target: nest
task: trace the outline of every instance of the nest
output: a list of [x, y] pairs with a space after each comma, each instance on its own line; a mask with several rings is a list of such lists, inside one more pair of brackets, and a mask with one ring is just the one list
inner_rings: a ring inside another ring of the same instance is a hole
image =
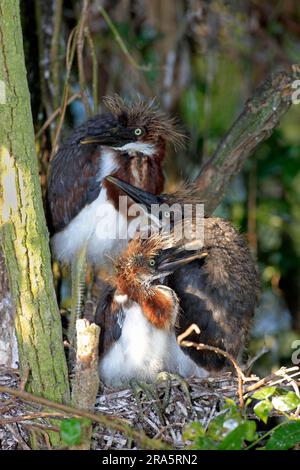
[[[193, 378], [187, 379], [192, 407], [182, 384], [179, 380], [172, 380], [167, 405], [163, 410], [163, 402], [166, 397], [167, 381], [156, 386], [158, 394], [156, 398], [149, 399], [142, 391], [137, 402], [136, 396], [131, 389], [115, 390], [106, 387], [98, 394], [94, 412], [102, 415], [120, 418], [130, 427], [142, 431], [151, 438], [159, 438], [167, 445], [173, 448], [182, 449], [185, 445], [182, 434], [186, 425], [194, 421], [199, 421], [206, 428], [214, 417], [223, 412], [222, 408], [227, 397], [240, 404], [239, 387], [238, 380], [232, 371], [219, 376], [203, 379]], [[43, 438], [43, 444], [45, 448], [50, 447], [47, 431], [51, 429], [58, 432], [59, 428], [49, 424], [49, 417], [56, 417], [60, 419], [71, 416], [61, 411], [45, 412], [45, 407], [18, 396], [13, 396], [8, 393], [0, 393], [0, 450], [30, 449], [30, 432]], [[297, 381], [300, 374], [299, 368], [295, 366], [288, 369], [282, 368], [275, 373], [263, 379], [253, 376], [245, 379], [243, 383], [243, 398], [245, 399], [261, 387], [279, 384], [283, 387], [299, 391]], [[92, 449], [98, 450], [140, 448], [139, 443], [123, 432], [105, 427], [99, 424], [94, 424], [92, 439]], [[23, 386], [18, 370], [14, 369], [0, 368], [0, 387], [12, 390], [20, 390], [22, 395]]]

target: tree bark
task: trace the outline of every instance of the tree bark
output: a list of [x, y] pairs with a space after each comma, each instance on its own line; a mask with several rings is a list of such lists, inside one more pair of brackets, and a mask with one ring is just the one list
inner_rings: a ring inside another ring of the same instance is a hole
[[5, 95], [0, 102], [1, 123], [0, 128], [0, 220], [1, 242], [10, 283], [10, 288], [16, 311], [15, 322], [21, 372], [29, 371], [27, 389], [33, 393], [58, 402], [69, 402], [69, 388], [66, 361], [63, 347], [61, 323], [53, 283], [47, 230], [44, 216], [38, 170], [38, 163], [35, 149], [33, 128], [23, 49], [22, 35], [18, 0], [0, 0], [0, 79], [5, 89]]

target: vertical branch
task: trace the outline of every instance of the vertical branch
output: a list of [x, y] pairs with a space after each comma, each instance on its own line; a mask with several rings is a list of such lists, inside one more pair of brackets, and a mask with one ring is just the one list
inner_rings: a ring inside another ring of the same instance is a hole
[[151, 70], [151, 66], [147, 65], [139, 65], [138, 63], [130, 53], [127, 47], [110, 17], [106, 11], [102, 6], [101, 7], [100, 5], [99, 10], [108, 26], [116, 42], [128, 60], [129, 62], [133, 67], [135, 69], [146, 71], [150, 71]]
[[82, 98], [85, 110], [87, 116], [91, 116], [91, 111], [90, 107], [85, 90], [86, 90], [86, 83], [84, 69], [83, 60], [83, 56], [84, 42], [85, 36], [84, 34], [87, 21], [88, 12], [90, 4], [90, 0], [83, 0], [83, 5], [80, 19], [78, 27], [77, 48], [77, 57], [79, 77], [79, 84]]
[[62, 14], [63, 0], [55, 0], [54, 6], [55, 12], [53, 22], [53, 34], [51, 44], [50, 56], [51, 64], [51, 72], [53, 87], [53, 109], [57, 108], [59, 104], [60, 87], [59, 78], [59, 62], [58, 57], [60, 37]]
[[98, 62], [93, 40], [90, 31], [88, 27], [86, 27], [85, 30], [85, 34], [88, 42], [91, 55], [92, 59], [92, 71], [93, 69], [92, 78], [93, 99], [94, 107], [93, 111], [95, 115], [96, 114], [98, 110]]
[[69, 101], [69, 90], [70, 88], [69, 83], [72, 65], [74, 60], [77, 39], [77, 35], [78, 31], [76, 26], [70, 34], [67, 45], [66, 60], [66, 77], [64, 86], [62, 102], [59, 122], [58, 123], [55, 134], [52, 144], [52, 149], [50, 157], [50, 161], [51, 161], [55, 153], [63, 123], [67, 106]]

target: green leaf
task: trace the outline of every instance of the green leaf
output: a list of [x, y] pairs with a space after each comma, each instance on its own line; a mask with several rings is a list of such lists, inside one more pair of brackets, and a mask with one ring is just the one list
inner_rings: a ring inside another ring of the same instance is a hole
[[257, 439], [256, 428], [256, 422], [251, 420], [247, 420], [244, 424], [245, 424], [245, 440], [251, 442]]
[[223, 427], [226, 416], [225, 414], [221, 414], [217, 416], [209, 423], [207, 434], [213, 439], [217, 441], [222, 439], [222, 437], [224, 432]]
[[252, 398], [249, 397], [246, 401], [245, 404], [246, 408], [252, 401]]
[[289, 421], [285, 423], [276, 429], [274, 430], [265, 447], [265, 449], [270, 450], [287, 450], [293, 447], [300, 442], [300, 420], [295, 421]]
[[225, 402], [224, 409], [231, 408], [236, 409], [237, 407], [236, 402], [232, 399], [226, 397], [225, 400]]
[[203, 426], [202, 426], [200, 422], [195, 422], [188, 424], [185, 428], [183, 434], [183, 439], [185, 440], [189, 440], [193, 441], [196, 437], [205, 435], [205, 430]]
[[276, 396], [272, 398], [272, 403], [275, 409], [282, 412], [290, 411], [294, 409], [298, 406], [300, 405], [300, 399], [296, 394], [295, 392], [290, 391], [284, 395], [278, 396]]
[[183, 437], [184, 441], [191, 441], [191, 445], [188, 446], [189, 449], [198, 450], [212, 450], [216, 448], [216, 445], [212, 438], [206, 435], [205, 430], [200, 422], [195, 422], [188, 425], [185, 429], [183, 433]]
[[257, 403], [254, 408], [254, 412], [259, 419], [260, 419], [266, 424], [268, 420], [269, 415], [273, 408], [273, 406], [270, 400], [266, 399]]
[[255, 421], [248, 420], [243, 423], [239, 425], [225, 437], [225, 439], [218, 445], [218, 450], [239, 450], [243, 449], [244, 441], [253, 441], [256, 437], [256, 425]]
[[253, 398], [260, 400], [263, 400], [268, 398], [272, 396], [276, 391], [276, 387], [274, 386], [270, 386], [272, 387], [266, 387], [259, 390], [252, 395], [252, 399]]
[[189, 445], [189, 449], [194, 450], [216, 450], [216, 443], [209, 437], [205, 436], [203, 437], [199, 437], [195, 439], [194, 443], [190, 446]]
[[64, 419], [61, 423], [60, 427], [60, 431], [61, 437], [64, 443], [69, 446], [76, 445], [80, 444], [82, 431], [81, 428], [81, 423], [79, 419], [73, 418], [69, 418], [71, 419]]

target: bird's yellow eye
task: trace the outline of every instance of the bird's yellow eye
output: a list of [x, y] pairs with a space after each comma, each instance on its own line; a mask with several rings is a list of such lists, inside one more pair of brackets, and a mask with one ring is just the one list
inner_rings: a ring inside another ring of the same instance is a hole
[[134, 130], [134, 134], [137, 136], [138, 136], [142, 135], [143, 132], [141, 128], [137, 128]]
[[150, 259], [149, 264], [151, 267], [155, 266], [155, 260], [154, 259]]

